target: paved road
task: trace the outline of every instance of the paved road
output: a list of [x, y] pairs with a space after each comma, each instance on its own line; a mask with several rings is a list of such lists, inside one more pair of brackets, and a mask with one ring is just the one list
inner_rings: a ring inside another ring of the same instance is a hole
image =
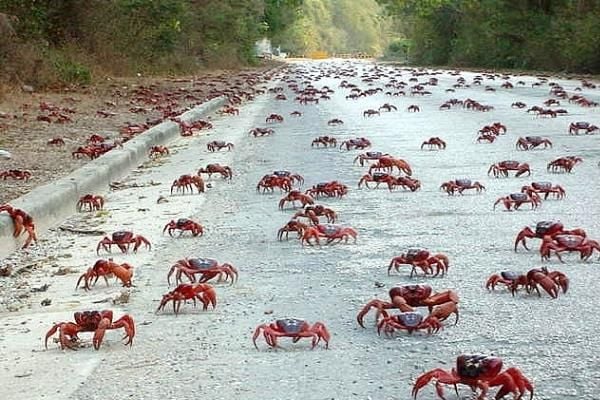
[[[567, 136], [567, 125], [573, 121], [600, 122], [598, 111], [564, 103], [571, 116], [543, 120], [509, 106], [514, 100], [537, 106], [548, 98], [548, 85], [532, 88], [535, 77], [520, 77], [527, 85], [510, 90], [500, 89], [501, 79], [484, 81], [498, 91], [489, 92], [478, 86], [445, 92], [458, 78], [445, 73], [437, 76], [440, 86], [429, 88], [434, 94], [424, 97], [389, 97], [382, 93], [354, 101], [344, 99], [349, 91], [339, 88], [341, 68], [357, 70], [356, 77], [344, 77], [362, 88], [370, 87], [360, 74], [373, 72], [371, 63], [301, 63], [288, 77], [323, 76], [313, 84], [336, 89], [331, 100], [303, 107], [292, 101], [294, 94], [286, 88], [287, 101], [277, 101], [269, 93], [242, 107], [240, 117], [215, 117], [215, 128], [210, 134], [171, 145], [176, 151], [165, 163], [135, 171], [130, 178], [138, 182], [156, 181], [163, 185], [115, 192], [108, 195], [109, 214], [99, 226], [108, 231], [129, 228], [151, 239], [154, 249], [134, 255], [113, 255], [136, 266], [130, 304], [114, 310], [132, 314], [139, 325], [134, 345], [130, 350], [118, 343], [118, 333], [109, 333], [101, 351], [62, 352], [54, 348], [41, 352], [41, 337], [52, 321], [70, 319], [73, 311], [100, 307], [90, 302], [116, 294], [120, 289], [99, 287], [90, 293], [73, 293], [75, 274], [52, 278], [53, 305], [43, 313], [37, 309], [23, 315], [5, 317], [3, 349], [13, 351], [0, 359], [0, 366], [10, 380], [9, 399], [27, 390], [28, 398], [102, 399], [106, 398], [323, 399], [407, 399], [416, 376], [435, 367], [451, 368], [460, 353], [494, 354], [503, 357], [507, 366], [518, 366], [536, 385], [536, 399], [596, 399], [600, 393], [599, 344], [594, 328], [600, 323], [593, 298], [600, 273], [597, 258], [582, 264], [575, 255], [567, 255], [565, 265], [552, 260], [547, 267], [565, 272], [572, 279], [568, 294], [556, 298], [486, 292], [483, 285], [489, 274], [508, 269], [524, 272], [541, 264], [537, 251], [513, 253], [512, 244], [517, 231], [540, 220], [559, 219], [568, 227], [584, 227], [592, 238], [600, 236], [598, 185], [599, 136]], [[337, 179], [352, 187], [347, 198], [321, 201], [338, 212], [342, 223], [358, 229], [358, 244], [304, 248], [295, 240], [278, 243], [275, 231], [289, 220], [292, 210], [278, 211], [279, 194], [256, 194], [255, 185], [262, 176], [280, 168], [303, 174], [307, 185]], [[454, 289], [460, 293], [461, 321], [433, 336], [399, 334], [395, 340], [378, 337], [373, 326], [362, 330], [354, 319], [359, 308], [372, 298], [385, 299], [390, 286], [426, 282], [437, 290]], [[163, 293], [167, 292], [166, 273], [175, 260], [196, 255], [233, 263], [240, 271], [239, 284], [217, 286], [219, 304], [215, 311], [203, 312], [187, 305], [177, 318], [169, 311], [153, 314]], [[351, 164], [357, 152], [341, 152], [337, 149], [311, 149], [310, 142], [319, 135], [332, 135], [342, 140], [358, 136], [371, 138], [373, 148], [408, 160], [424, 188], [419, 192], [355, 189], [366, 168]], [[271, 350], [261, 341], [257, 352], [250, 339], [255, 325], [285, 316], [324, 321], [333, 333], [330, 350], [309, 350], [309, 343], [282, 341], [283, 349]], [[408, 270], [387, 277], [385, 268], [391, 258], [416, 245], [448, 254], [452, 263], [447, 278], [409, 279]], [[495, 200], [534, 180], [560, 183], [568, 192], [564, 201], [546, 201], [538, 211], [505, 212], [491, 209]], [[169, 184], [175, 177], [214, 162], [231, 165], [235, 173], [231, 184], [213, 177], [212, 186], [204, 195], [168, 196]], [[57, 262], [83, 268], [94, 263], [97, 237], [64, 237], [52, 245], [59, 253], [68, 251], [73, 257]], [[174, 239], [160, 235], [164, 222], [177, 217], [195, 217], [208, 229], [204, 238]], [[490, 163], [512, 158], [532, 165], [533, 178], [492, 179], [486, 175]], [[480, 181], [489, 189], [484, 194], [449, 197], [437, 188], [444, 181], [464, 177]], [[458, 109], [439, 111], [438, 106], [450, 97], [475, 99], [496, 109], [486, 113]], [[508, 125], [508, 133], [493, 144], [475, 144], [476, 130], [496, 120]], [[517, 137], [536, 134], [547, 136], [555, 143], [553, 149], [528, 152], [514, 150]], [[548, 174], [545, 163], [563, 155], [579, 155], [586, 160], [570, 174]], [[272, 112], [286, 116], [272, 137], [255, 138], [247, 135], [249, 128], [265, 126], [264, 118]], [[204, 144], [217, 138], [235, 143], [234, 151], [214, 154], [206, 152]], [[421, 142], [431, 136], [440, 136], [449, 143], [446, 151], [420, 151]], [[380, 107], [385, 101], [396, 105], [400, 110], [366, 119], [362, 110]], [[382, 70], [408, 82], [411, 73], [385, 66]], [[330, 127], [326, 122], [334, 117], [344, 119], [344, 126]], [[578, 82], [555, 80], [572, 93]], [[418, 398], [434, 398], [431, 384]], [[586, 90], [582, 93], [597, 101], [599, 90]], [[407, 113], [409, 104], [419, 104], [421, 113]], [[166, 195], [170, 202], [156, 205], [158, 195]], [[389, 76], [372, 83], [372, 87], [383, 87]], [[294, 109], [305, 113], [301, 118], [289, 116]], [[27, 331], [14, 328], [25, 318]], [[11, 377], [20, 373], [32, 373], [18, 380]], [[470, 83], [475, 73], [462, 73]], [[468, 398], [469, 390], [463, 387], [462, 398]]]

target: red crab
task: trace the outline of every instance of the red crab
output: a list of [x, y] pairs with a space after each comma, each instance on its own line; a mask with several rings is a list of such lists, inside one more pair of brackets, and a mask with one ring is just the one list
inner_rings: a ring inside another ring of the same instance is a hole
[[497, 139], [497, 136], [489, 133], [480, 133], [476, 139], [477, 143], [485, 142], [492, 143]]
[[358, 183], [358, 188], [361, 188], [363, 182], [365, 186], [370, 189], [368, 183], [373, 181], [376, 185], [375, 188], [378, 188], [381, 183], [387, 184], [390, 191], [392, 190], [396, 178], [390, 174], [386, 173], [378, 172], [370, 174], [366, 174], [362, 176]]
[[524, 186], [521, 188], [521, 192], [530, 194], [535, 193], [539, 195], [540, 193], [544, 194], [544, 200], [547, 200], [550, 194], [554, 194], [556, 199], [563, 199], [566, 193], [563, 187], [559, 185], [554, 185], [550, 182], [533, 182], [528, 186]]
[[86, 206], [88, 207], [90, 212], [98, 210], [102, 210], [104, 205], [104, 199], [102, 196], [98, 195], [86, 194], [80, 198], [78, 202], [76, 207], [78, 212], [86, 211]]
[[[199, 120], [194, 122], [188, 122], [182, 121], [177, 118], [170, 119], [175, 122], [180, 126], [181, 136], [187, 137], [192, 136], [195, 132], [200, 131], [204, 129], [212, 129], [213, 125], [209, 122], [203, 120]], [[135, 127], [137, 126], [132, 126], [128, 129], [132, 130], [134, 134], [147, 129], [145, 126]]]
[[93, 146], [81, 146], [71, 153], [73, 158], [81, 158], [81, 156], [86, 156], [90, 158], [90, 159], [94, 159], [98, 157], [100, 155], [97, 148]]
[[581, 157], [571, 156], [567, 156], [565, 157], [561, 157], [550, 162], [547, 166], [547, 171], [556, 172], [565, 172], [570, 173], [573, 167], [579, 163], [583, 162], [583, 159]]
[[121, 264], [114, 263], [112, 259], [107, 260], [101, 259], [96, 261], [96, 263], [84, 273], [80, 276], [76, 284], [76, 290], [82, 281], [84, 282], [83, 288], [86, 290], [91, 290], [90, 281], [93, 287], [101, 276], [103, 277], [108, 287], [108, 277], [114, 276], [121, 281], [124, 287], [131, 287], [132, 285], [131, 280], [133, 276], [133, 267], [129, 264], [125, 263]]
[[282, 115], [276, 114], [271, 114], [265, 119], [266, 123], [272, 123], [274, 122], [281, 123], [284, 121], [284, 117]]
[[223, 141], [219, 141], [215, 140], [208, 143], [207, 142], [207, 147], [208, 151], [212, 152], [219, 151], [224, 148], [227, 148], [228, 150], [229, 151], [234, 148], [234, 144]]
[[409, 177], [395, 177], [387, 173], [376, 172], [371, 174], [367, 174], [361, 177], [358, 184], [359, 189], [363, 183], [364, 183], [367, 188], [371, 188], [368, 186], [368, 182], [376, 182], [376, 187], [374, 188], [379, 188], [379, 184], [384, 183], [388, 185], [389, 192], [390, 191], [399, 186], [400, 186], [406, 190], [416, 191], [422, 186], [419, 180]]
[[400, 176], [394, 178], [389, 187], [390, 191], [399, 186], [405, 190], [409, 190], [414, 192], [421, 188], [421, 182], [417, 179], [409, 177], [404, 177]]
[[50, 145], [60, 146], [59, 147], [66, 145], [64, 139], [58, 137], [56, 138], [55, 138], [48, 140], [47, 144]]
[[380, 115], [380, 112], [376, 110], [372, 109], [368, 109], [363, 112], [363, 117], [371, 117], [375, 115]]
[[170, 154], [169, 150], [166, 146], [157, 145], [153, 146], [152, 146], [149, 153], [149, 157], [151, 158], [155, 158], [159, 156], [169, 155]]
[[498, 274], [494, 274], [487, 279], [486, 286], [487, 290], [495, 290], [496, 285], [503, 284], [512, 291], [510, 292], [514, 295], [520, 286], [524, 286], [528, 294], [535, 290], [539, 296], [542, 296], [537, 286], [538, 284], [553, 298], [557, 298], [560, 290], [566, 293], [569, 285], [569, 280], [566, 275], [559, 271], [548, 271], [547, 268], [543, 267], [539, 269], [533, 269], [522, 275], [512, 271], [503, 271]]
[[178, 316], [182, 302], [185, 303], [189, 300], [193, 300], [195, 306], [198, 299], [203, 305], [203, 310], [207, 310], [209, 305], [215, 308], [217, 303], [216, 292], [212, 286], [204, 283], [194, 283], [190, 284], [180, 284], [173, 290], [163, 295], [160, 303], [155, 313], [165, 308], [168, 302], [173, 301], [173, 312]]
[[526, 245], [525, 238], [535, 238], [542, 239], [546, 236], [552, 237], [563, 234], [568, 235], [574, 235], [583, 237], [587, 236], [585, 231], [583, 229], [579, 228], [572, 230], [565, 230], [563, 223], [552, 221], [541, 221], [536, 224], [535, 231], [528, 227], [524, 227], [518, 234], [515, 240], [514, 249], [515, 253], [520, 242], [526, 250], [529, 250]]
[[496, 178], [502, 175], [502, 176], [507, 177], [509, 171], [516, 171], [515, 177], [518, 177], [526, 173], [531, 176], [531, 171], [529, 165], [526, 163], [520, 163], [517, 161], [509, 160], [505, 160], [492, 165], [490, 167], [488, 171], [488, 176], [491, 172]]
[[31, 172], [24, 170], [11, 169], [11, 170], [4, 171], [0, 171], [0, 177], [4, 180], [8, 179], [6, 178], [11, 178], [17, 180], [21, 180], [28, 181], [31, 177], [32, 176]]
[[347, 151], [354, 150], [362, 150], [371, 147], [371, 142], [367, 139], [363, 137], [359, 138], [358, 138], [346, 140], [341, 142], [340, 149], [342, 149], [345, 147]]
[[258, 349], [256, 341], [259, 336], [262, 332], [266, 342], [271, 348], [279, 347], [276, 340], [280, 337], [292, 337], [294, 344], [302, 338], [312, 338], [312, 350], [322, 339], [325, 343], [325, 347], [327, 350], [331, 335], [325, 325], [321, 322], [317, 322], [312, 325], [305, 320], [293, 318], [286, 318], [277, 320], [269, 324], [262, 324], [256, 327], [255, 331], [252, 338], [254, 345]]
[[414, 307], [428, 307], [430, 315], [436, 318], [440, 321], [446, 320], [450, 315], [456, 314], [455, 326], [459, 318], [459, 312], [457, 306], [459, 300], [459, 296], [455, 291], [449, 290], [438, 293], [433, 293], [433, 289], [428, 285], [420, 284], [418, 285], [410, 285], [396, 286], [389, 290], [390, 302], [377, 299], [369, 301], [361, 310], [357, 316], [357, 321], [360, 326], [364, 328], [364, 318], [373, 307], [377, 309], [376, 321], [380, 321], [379, 316], [384, 310], [397, 309], [402, 312], [411, 312], [415, 310]]
[[460, 195], [464, 191], [470, 189], [476, 189], [476, 193], [480, 193], [486, 188], [481, 183], [477, 182], [473, 182], [469, 179], [456, 179], [456, 180], [445, 182], [440, 186], [440, 189], [446, 191], [450, 195], [454, 195], [457, 191]]
[[226, 105], [218, 112], [222, 114], [235, 115], [239, 115], [239, 109], [233, 107], [228, 105]]
[[446, 142], [441, 139], [442, 138], [436, 137], [432, 137], [425, 141], [421, 144], [421, 149], [423, 149], [426, 144], [429, 148], [429, 150], [434, 150], [432, 149], [436, 148], [439, 150], [447, 148], [446, 147]]
[[335, 223], [337, 216], [334, 210], [325, 207], [321, 205], [306, 205], [303, 210], [297, 212], [291, 219], [296, 219], [302, 217], [309, 219], [313, 225], [318, 225], [319, 221], [318, 217], [322, 216], [326, 217], [328, 223]]
[[285, 170], [277, 170], [272, 173], [273, 176], [289, 178], [290, 179], [292, 183], [296, 183], [300, 185], [301, 187], [304, 183], [304, 179], [302, 175]]
[[255, 137], [264, 136], [268, 136], [274, 134], [275, 131], [273, 129], [267, 128], [262, 128], [256, 127], [258, 128], [254, 128], [249, 131], [249, 135], [253, 135]]
[[336, 240], [340, 243], [343, 239], [346, 244], [351, 236], [356, 244], [357, 233], [353, 228], [347, 227], [343, 227], [339, 225], [329, 224], [319, 224], [315, 226], [306, 228], [302, 236], [301, 242], [304, 247], [305, 244], [312, 245], [311, 239], [314, 239], [315, 244], [320, 245], [320, 238], [326, 238], [327, 240], [326, 244], [329, 244]]
[[102, 343], [106, 330], [125, 329], [125, 335], [123, 339], [128, 339], [124, 344], [131, 346], [135, 335], [135, 326], [133, 318], [127, 313], [113, 323], [113, 313], [110, 309], [102, 311], [90, 311], [76, 312], [74, 315], [75, 322], [63, 322], [55, 324], [46, 334], [45, 339], [45, 346], [47, 350], [47, 340], [58, 331], [59, 335], [59, 341], [61, 349], [76, 349], [76, 345], [79, 341], [78, 333], [82, 332], [94, 332], [93, 341], [94, 348], [98, 350]]
[[382, 329], [388, 337], [393, 336], [396, 330], [404, 330], [411, 334], [415, 331], [426, 330], [428, 334], [437, 333], [443, 326], [436, 316], [431, 316], [424, 317], [420, 312], [416, 311], [401, 312], [390, 316], [386, 311], [382, 311], [382, 317], [377, 325], [377, 331], [380, 336]]
[[219, 264], [216, 260], [207, 258], [185, 258], [177, 261], [171, 268], [167, 276], [168, 283], [170, 286], [170, 278], [174, 272], [176, 283], [182, 283], [182, 276], [187, 277], [192, 284], [196, 282], [196, 275], [201, 275], [197, 282], [204, 283], [212, 279], [217, 278], [219, 282], [223, 281], [226, 282], [231, 279], [231, 284], [238, 280], [238, 271], [234, 266], [228, 263]]
[[337, 142], [336, 138], [329, 136], [321, 136], [314, 139], [311, 144], [311, 147], [319, 147], [321, 144], [325, 147], [337, 147]]
[[303, 208], [308, 204], [314, 204], [314, 199], [310, 196], [302, 193], [298, 190], [291, 190], [288, 194], [281, 199], [279, 203], [279, 209], [283, 209], [286, 202], [291, 202], [295, 209], [295, 202], [297, 201], [301, 202]]
[[209, 164], [204, 168], [200, 168], [197, 174], [199, 175], [203, 174], [208, 174], [209, 178], [214, 174], [219, 173], [223, 179], [227, 179], [232, 180], [232, 169], [228, 166], [223, 166], [219, 164]]
[[538, 136], [526, 136], [525, 138], [521, 137], [517, 140], [516, 144], [516, 148], [522, 150], [531, 150], [536, 148], [539, 146], [543, 145], [544, 149], [548, 147], [552, 148], [552, 143], [549, 139]]
[[292, 185], [293, 183], [291, 178], [286, 176], [270, 175], [264, 175], [258, 183], [256, 188], [259, 192], [262, 187], [263, 193], [269, 190], [273, 192], [275, 187], [279, 188], [280, 190], [288, 192], [292, 190]]
[[540, 250], [541, 260], [550, 260], [551, 252], [552, 250], [560, 261], [563, 262], [560, 253], [567, 252], [579, 252], [581, 260], [586, 260], [592, 255], [594, 250], [600, 252], [600, 244], [595, 240], [591, 240], [586, 237], [573, 234], [559, 234], [554, 236], [544, 235]]
[[409, 176], [413, 175], [412, 174], [412, 170], [408, 162], [404, 160], [395, 158], [390, 156], [382, 156], [378, 161], [370, 166], [368, 171], [370, 174], [374, 170], [383, 170], [387, 172], [393, 172], [394, 167], [398, 169], [399, 172], [402, 172]]
[[97, 134], [92, 134], [87, 140], [89, 144], [99, 144], [104, 142], [108, 140], [109, 139], [108, 137], [104, 137]]
[[569, 134], [572, 135], [578, 135], [580, 130], [581, 130], [585, 131], [586, 135], [600, 130], [598, 127], [587, 122], [574, 122], [569, 125]]
[[319, 183], [315, 185], [311, 188], [306, 191], [306, 194], [311, 196], [317, 198], [321, 196], [332, 197], [337, 197], [341, 198], [348, 193], [348, 187], [345, 185], [337, 181], [331, 181], [329, 182], [325, 182]]
[[204, 193], [205, 189], [205, 185], [203, 180], [200, 176], [196, 175], [192, 176], [193, 175], [182, 175], [172, 183], [171, 190], [171, 194], [173, 194], [173, 189], [176, 188], [178, 192], [182, 192], [183, 195], [188, 189], [193, 195], [193, 186], [197, 187], [198, 193]]
[[490, 133], [497, 136], [498, 135], [504, 134], [508, 131], [507, 130], [506, 126], [499, 122], [495, 122], [490, 125], [487, 125], [480, 129], [478, 133]]
[[287, 241], [289, 232], [297, 232], [299, 240], [301, 238], [304, 232], [308, 227], [308, 225], [300, 222], [296, 220], [291, 220], [278, 230], [278, 240], [283, 240], [284, 233]]
[[14, 208], [8, 204], [0, 205], [0, 212], [7, 212], [11, 218], [14, 226], [13, 237], [17, 237], [26, 231], [27, 235], [27, 239], [22, 247], [23, 249], [29, 246], [33, 240], [34, 241], [37, 242], [37, 236], [35, 230], [35, 224], [32, 217], [27, 213], [20, 209]]
[[418, 248], [411, 248], [404, 253], [392, 259], [388, 267], [388, 276], [391, 272], [392, 268], [395, 268], [398, 273], [400, 265], [408, 265], [412, 266], [410, 277], [412, 278], [413, 274], [416, 274], [416, 268], [420, 268], [423, 272], [425, 276], [429, 274], [433, 274], [433, 268], [435, 265], [436, 271], [434, 277], [438, 276], [440, 273], [442, 278], [448, 270], [449, 266], [449, 259], [445, 254], [441, 253], [433, 255], [427, 250]]
[[490, 387], [501, 386], [495, 397], [498, 400], [503, 398], [511, 392], [515, 399], [521, 399], [526, 392], [530, 392], [533, 399], [534, 386], [517, 367], [508, 368], [502, 373], [503, 363], [502, 359], [498, 357], [479, 355], [460, 355], [456, 361], [456, 367], [449, 371], [439, 368], [434, 369], [419, 376], [416, 381], [412, 391], [413, 399], [417, 398], [418, 392], [432, 380], [436, 380], [436, 394], [441, 399], [445, 399], [442, 385], [455, 385], [461, 384], [469, 386], [473, 392], [481, 388], [481, 393], [477, 398], [481, 400], [485, 399]]
[[383, 110], [389, 112], [393, 111], [391, 110], [397, 111], [397, 107], [391, 104], [387, 103], [386, 103], [379, 107], [379, 111]]
[[506, 196], [498, 198], [494, 204], [493, 209], [495, 209], [498, 204], [502, 203], [505, 207], [507, 211], [511, 211], [512, 209], [517, 210], [524, 204], [530, 203], [532, 207], [532, 210], [538, 208], [541, 204], [541, 197], [534, 192], [524, 193], [518, 192], [520, 193], [512, 193]]
[[198, 223], [186, 218], [181, 218], [176, 221], [172, 220], [164, 226], [163, 233], [168, 230], [168, 233], [172, 238], [174, 230], [180, 230], [180, 238], [185, 231], [190, 231], [194, 237], [198, 236], [198, 235], [202, 236], [204, 231], [203, 226]]
[[135, 235], [130, 231], [117, 231], [112, 234], [110, 239], [107, 235], [98, 243], [97, 248], [97, 254], [99, 254], [100, 247], [101, 248], [110, 253], [112, 245], [116, 245], [120, 249], [122, 253], [128, 253], [130, 244], [134, 244], [133, 252], [136, 253], [139, 247], [143, 244], [151, 250], [151, 243], [147, 239], [140, 235]]

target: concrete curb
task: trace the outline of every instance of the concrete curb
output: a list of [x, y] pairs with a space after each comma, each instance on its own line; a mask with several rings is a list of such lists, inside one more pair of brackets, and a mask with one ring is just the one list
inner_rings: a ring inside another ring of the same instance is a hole
[[[126, 175], [143, 160], [148, 157], [149, 150], [154, 145], [163, 144], [180, 136], [179, 126], [175, 122], [166, 121], [153, 127], [124, 144], [122, 149], [115, 149], [78, 169], [69, 175], [54, 182], [36, 188], [29, 193], [11, 202], [12, 206], [25, 210], [34, 218], [38, 235], [76, 212], [76, 204], [82, 195], [106, 190], [110, 183]], [[12, 238], [13, 227], [11, 218], [5, 213], [0, 213], [0, 260], [6, 257], [20, 247], [24, 241], [24, 234], [19, 238]], [[224, 105], [227, 100], [224, 96], [210, 100], [179, 116], [183, 122], [192, 122], [200, 119]]]

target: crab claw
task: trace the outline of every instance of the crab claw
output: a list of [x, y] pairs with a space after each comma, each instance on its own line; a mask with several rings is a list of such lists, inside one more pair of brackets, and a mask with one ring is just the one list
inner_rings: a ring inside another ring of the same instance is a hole
[[256, 341], [262, 330], [263, 330], [265, 326], [266, 325], [262, 324], [258, 326], [257, 326], [254, 333], [252, 339], [255, 347], [258, 351], [258, 347]]
[[[414, 399], [418, 398], [417, 397], [418, 391], [429, 383], [433, 379], [439, 380], [443, 380], [443, 383], [450, 384], [454, 384], [458, 383], [455, 377], [449, 372], [439, 368], [437, 368], [432, 370], [425, 373], [418, 377], [414, 385], [411, 393]], [[442, 386], [436, 384], [436, 389], [437, 393], [440, 398], [444, 399]]]
[[55, 324], [47, 333], [45, 337], [45, 348], [48, 349], [48, 347], [47, 343], [48, 339], [56, 333], [60, 326], [60, 324]]

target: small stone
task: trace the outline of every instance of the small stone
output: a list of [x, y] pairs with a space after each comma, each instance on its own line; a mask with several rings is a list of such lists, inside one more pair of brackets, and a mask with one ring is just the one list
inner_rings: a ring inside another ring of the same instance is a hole
[[4, 267], [0, 267], [0, 277], [8, 277], [12, 274], [13, 270], [12, 266], [6, 266]]
[[15, 312], [19, 310], [21, 308], [16, 304], [10, 304], [7, 306], [7, 310], [10, 312]]
[[40, 304], [42, 305], [40, 306], [47, 306], [51, 305], [52, 301], [52, 300], [47, 298], [43, 300], [42, 300]]
[[159, 196], [159, 198], [157, 200], [157, 204], [166, 203], [170, 202], [167, 200], [169, 199], [167, 199], [163, 196]]
[[45, 284], [38, 288], [33, 288], [32, 287], [31, 292], [43, 292], [47, 291], [50, 286], [49, 284]]
[[60, 276], [69, 274], [78, 272], [72, 268], [67, 266], [68, 267], [61, 267], [51, 275], [56, 276]]

